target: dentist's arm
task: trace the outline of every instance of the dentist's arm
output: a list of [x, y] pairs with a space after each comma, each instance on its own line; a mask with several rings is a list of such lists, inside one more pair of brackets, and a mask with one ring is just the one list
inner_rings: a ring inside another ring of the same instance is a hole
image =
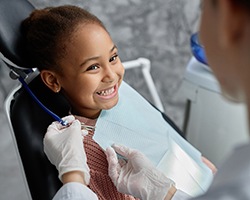
[[98, 200], [97, 196], [87, 187], [90, 179], [89, 168], [87, 164], [87, 158], [84, 150], [83, 143], [84, 134], [81, 130], [81, 126], [79, 121], [72, 116], [69, 116], [62, 119], [67, 120], [70, 125], [69, 127], [65, 127], [57, 122], [53, 122], [48, 128], [44, 138], [44, 151], [50, 161], [57, 169], [59, 174], [59, 178], [64, 185], [60, 189], [54, 197], [53, 200]]
[[[183, 200], [191, 198], [183, 192], [176, 189], [173, 181], [169, 179], [161, 172], [154, 167], [151, 163], [148, 158], [140, 152], [136, 150], [128, 148], [124, 146], [118, 145], [114, 145], [113, 148], [109, 147], [106, 151], [107, 158], [109, 165], [109, 175], [117, 188], [119, 192], [132, 195], [141, 199], [142, 200], [150, 200], [154, 199], [161, 200]], [[118, 160], [116, 152], [121, 155], [127, 159], [127, 161], [122, 160]]]

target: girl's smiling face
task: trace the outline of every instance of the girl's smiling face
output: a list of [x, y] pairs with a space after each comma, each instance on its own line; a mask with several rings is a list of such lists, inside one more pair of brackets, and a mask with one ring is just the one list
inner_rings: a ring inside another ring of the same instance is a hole
[[70, 102], [72, 109], [72, 113], [75, 114], [91, 118], [96, 118], [102, 109], [109, 109], [116, 105], [118, 101], [118, 89], [123, 79], [124, 72], [124, 68], [118, 55], [118, 50], [107, 31], [99, 25], [94, 23], [92, 24], [79, 25], [72, 37], [66, 44], [66, 54], [60, 63], [61, 72], [55, 72], [54, 75], [59, 86], [62, 92]]

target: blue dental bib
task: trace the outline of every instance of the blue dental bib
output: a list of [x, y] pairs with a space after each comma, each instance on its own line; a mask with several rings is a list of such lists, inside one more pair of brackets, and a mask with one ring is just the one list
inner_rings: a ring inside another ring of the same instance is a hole
[[211, 184], [213, 177], [211, 170], [201, 161], [201, 153], [190, 144], [174, 129], [164, 120], [161, 113], [156, 109], [134, 89], [124, 82], [123, 82], [119, 90], [119, 100], [117, 105], [111, 109], [102, 111], [97, 121], [95, 133], [93, 138], [104, 150], [109, 146], [115, 143], [124, 145], [138, 150], [144, 153], [152, 162], [152, 163], [168, 177], [175, 181], [177, 188], [192, 196], [196, 196], [205, 192]]

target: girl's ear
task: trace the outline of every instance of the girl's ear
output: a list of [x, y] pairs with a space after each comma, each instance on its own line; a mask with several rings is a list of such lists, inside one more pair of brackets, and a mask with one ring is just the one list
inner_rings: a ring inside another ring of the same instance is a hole
[[56, 74], [53, 72], [49, 70], [42, 70], [40, 73], [41, 78], [43, 82], [44, 82], [46, 86], [50, 88], [50, 89], [56, 93], [60, 92], [61, 86], [58, 79]]

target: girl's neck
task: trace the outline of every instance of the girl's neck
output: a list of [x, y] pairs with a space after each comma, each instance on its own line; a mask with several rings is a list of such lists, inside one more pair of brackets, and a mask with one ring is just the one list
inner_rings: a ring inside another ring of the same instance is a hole
[[77, 112], [75, 109], [71, 108], [70, 110], [70, 114], [75, 115], [82, 117], [84, 117], [90, 119], [97, 119], [99, 116], [101, 112], [101, 110], [97, 112], [89, 113], [91, 112], [85, 113], [87, 112]]

